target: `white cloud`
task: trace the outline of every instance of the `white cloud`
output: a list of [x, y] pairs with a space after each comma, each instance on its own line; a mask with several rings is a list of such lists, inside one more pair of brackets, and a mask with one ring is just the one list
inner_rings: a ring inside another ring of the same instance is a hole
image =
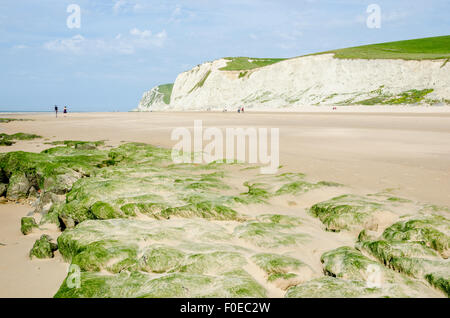
[[400, 11], [392, 11], [385, 14], [386, 13], [382, 13], [382, 21], [390, 22], [394, 22], [402, 20], [406, 18], [410, 15], [410, 13], [404, 10]]
[[118, 0], [117, 2], [116, 0], [113, 6], [113, 9], [114, 13], [118, 13], [121, 9], [123, 7], [127, 4], [127, 1], [125, 0]]
[[192, 20], [196, 18], [196, 14], [194, 11], [187, 9], [184, 8], [180, 5], [176, 5], [174, 9], [171, 11], [169, 19], [166, 21], [170, 24], [171, 23], [176, 23], [187, 22]]
[[142, 31], [136, 28], [132, 28], [127, 35], [117, 34], [114, 38], [108, 39], [87, 39], [81, 35], [76, 35], [70, 38], [64, 39], [58, 39], [44, 43], [43, 47], [48, 50], [52, 51], [79, 54], [100, 54], [111, 53], [111, 52], [119, 54], [132, 54], [139, 50], [146, 50], [154, 48], [160, 48], [164, 46], [167, 38], [167, 32], [164, 30], [158, 33], [154, 34], [149, 30], [144, 30]]
[[81, 35], [76, 35], [71, 38], [51, 41], [45, 43], [44, 46], [47, 50], [64, 52], [65, 51], [70, 51], [76, 53], [80, 53], [81, 49], [85, 42], [85, 38]]
[[141, 31], [137, 28], [134, 28], [130, 30], [130, 34], [141, 38], [147, 38], [151, 36], [152, 34], [153, 33], [149, 30], [145, 30]]

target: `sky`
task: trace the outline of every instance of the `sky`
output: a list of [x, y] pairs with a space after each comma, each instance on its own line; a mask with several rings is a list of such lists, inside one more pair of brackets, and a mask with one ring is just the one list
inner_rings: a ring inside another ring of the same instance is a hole
[[[128, 111], [136, 107], [143, 93], [156, 85], [174, 82], [178, 74], [204, 62], [230, 56], [267, 57], [292, 57], [334, 49], [360, 45], [450, 34], [450, 1], [446, 0], [279, 0], [188, 0], [184, 1], [160, 0], [0, 0], [0, 111], [43, 111], [52, 110], [53, 105], [68, 105], [70, 111]], [[369, 4], [377, 4], [381, 10], [381, 28], [371, 28], [367, 26]], [[73, 5], [80, 9], [80, 15], [72, 9]]]

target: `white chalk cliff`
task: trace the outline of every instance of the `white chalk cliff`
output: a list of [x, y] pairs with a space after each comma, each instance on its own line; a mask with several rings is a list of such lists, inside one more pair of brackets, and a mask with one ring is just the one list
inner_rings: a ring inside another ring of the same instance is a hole
[[376, 104], [389, 100], [390, 104], [407, 103], [418, 94], [420, 103], [429, 104], [448, 104], [450, 100], [450, 64], [444, 60], [358, 59], [345, 59], [335, 58], [333, 54], [322, 54], [288, 59], [277, 63], [255, 69], [240, 71], [225, 71], [219, 69], [226, 66], [229, 60], [222, 59], [200, 65], [189, 71], [178, 74], [168, 104], [163, 102], [155, 88], [145, 94], [137, 110], [141, 111], [156, 110], [223, 110], [226, 106], [229, 111], [240, 106], [257, 110], [288, 108], [294, 109], [306, 105], [329, 105]]

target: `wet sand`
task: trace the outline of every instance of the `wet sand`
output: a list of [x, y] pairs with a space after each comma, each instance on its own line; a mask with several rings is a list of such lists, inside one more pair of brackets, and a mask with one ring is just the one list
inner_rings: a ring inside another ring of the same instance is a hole
[[69, 265], [64, 262], [58, 251], [53, 259], [39, 260], [30, 260], [28, 254], [35, 241], [44, 233], [56, 238], [57, 232], [52, 230], [46, 231], [36, 231], [26, 236], [21, 233], [20, 228], [20, 220], [33, 210], [30, 206], [23, 204], [11, 203], [3, 204], [0, 207], [0, 298], [11, 297], [51, 297], [56, 293], [66, 276]]

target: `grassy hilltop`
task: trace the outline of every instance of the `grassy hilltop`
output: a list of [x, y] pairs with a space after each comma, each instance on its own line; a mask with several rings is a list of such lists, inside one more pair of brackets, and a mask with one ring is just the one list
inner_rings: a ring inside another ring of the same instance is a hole
[[450, 36], [441, 36], [439, 37], [435, 37], [418, 39], [384, 43], [369, 45], [341, 49], [320, 53], [318, 54], [331, 53], [335, 53], [335, 58], [348, 59], [398, 59], [413, 60], [436, 59], [450, 59]]
[[[441, 36], [439, 37], [434, 37], [410, 40], [383, 43], [347, 48], [334, 50], [312, 54], [315, 55], [331, 53], [335, 53], [335, 58], [348, 59], [396, 59], [413, 60], [436, 59], [450, 59], [450, 36]], [[228, 62], [226, 67], [220, 69], [224, 71], [242, 71], [249, 70], [266, 66], [286, 60], [285, 58], [260, 58], [238, 57], [227, 57]]]

